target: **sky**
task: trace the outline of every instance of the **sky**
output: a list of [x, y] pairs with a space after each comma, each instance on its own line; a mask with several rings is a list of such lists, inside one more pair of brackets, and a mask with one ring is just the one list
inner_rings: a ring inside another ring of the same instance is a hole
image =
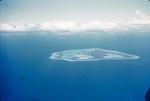
[[0, 3], [0, 22], [10, 22], [29, 23], [41, 23], [51, 21], [70, 21], [83, 22], [95, 20], [106, 21], [122, 21], [130, 19], [136, 17], [135, 11], [139, 10], [145, 13], [149, 13], [150, 7], [150, 2], [147, 0], [2, 0]]
[[146, 31], [150, 32], [150, 1], [148, 0], [1, 0], [0, 5], [0, 32], [3, 31], [10, 31], [8, 32], [17, 31], [63, 31], [61, 32], [68, 31], [74, 32], [89, 31], [110, 31], [108, 32], [117, 31]]

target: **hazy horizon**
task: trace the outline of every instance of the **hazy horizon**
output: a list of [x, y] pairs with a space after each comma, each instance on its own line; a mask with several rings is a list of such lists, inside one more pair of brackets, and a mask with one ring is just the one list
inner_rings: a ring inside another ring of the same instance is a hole
[[113, 21], [117, 22], [129, 20], [135, 18], [136, 16], [135, 11], [139, 10], [144, 13], [149, 14], [150, 5], [149, 7], [150, 2], [147, 0], [10, 0], [2, 0], [0, 3], [0, 13], [1, 11], [0, 22], [3, 23], [39, 23], [55, 21], [69, 21], [82, 22], [86, 22], [96, 20], [107, 22]]

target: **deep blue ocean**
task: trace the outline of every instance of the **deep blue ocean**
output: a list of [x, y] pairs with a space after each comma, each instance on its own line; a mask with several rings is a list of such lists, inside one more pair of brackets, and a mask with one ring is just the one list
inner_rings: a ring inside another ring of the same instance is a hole
[[[66, 35], [58, 35], [54, 33], [42, 32], [13, 33], [2, 33], [1, 31], [0, 36], [0, 101], [145, 101], [145, 94], [148, 88], [150, 88], [150, 37], [149, 33], [144, 32], [118, 33], [113, 34], [111, 33], [106, 33], [100, 34], [100, 32], [80, 34]], [[53, 52], [66, 50], [71, 49], [84, 49], [86, 48], [99, 48], [119, 51], [124, 52], [135, 55], [140, 56], [140, 59], [134, 60], [118, 60], [102, 61], [72, 62], [57, 60], [52, 60], [48, 58]]]

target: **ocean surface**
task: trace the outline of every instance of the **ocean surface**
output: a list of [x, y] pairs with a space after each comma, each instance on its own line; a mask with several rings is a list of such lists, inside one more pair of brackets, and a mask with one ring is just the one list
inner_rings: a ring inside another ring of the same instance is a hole
[[[100, 34], [103, 32], [84, 33], [68, 35], [64, 35], [47, 32], [41, 32], [7, 33], [1, 32], [0, 35], [0, 101], [145, 101], [145, 94], [150, 86], [150, 37], [149, 33], [143, 32], [117, 33], [106, 33]], [[140, 56], [140, 58], [135, 60], [120, 60], [98, 61], [84, 61], [72, 62], [60, 60], [56, 60], [48, 59], [53, 52], [74, 49], [84, 49], [88, 48], [99, 48], [119, 51], [124, 52], [135, 55]]]

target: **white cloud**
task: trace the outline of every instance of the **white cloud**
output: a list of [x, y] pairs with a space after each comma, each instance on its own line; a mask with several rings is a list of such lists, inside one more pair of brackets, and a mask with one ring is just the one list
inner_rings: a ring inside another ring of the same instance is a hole
[[26, 31], [26, 26], [22, 24], [9, 24], [3, 23], [5, 24], [1, 24], [0, 27], [0, 31], [6, 31], [10, 32], [15, 31]]
[[142, 13], [141, 11], [137, 10], [135, 13], [137, 14], [137, 18], [135, 18], [131, 20], [123, 22], [101, 22], [97, 20], [96, 20], [89, 22], [83, 23], [79, 23], [71, 21], [61, 21], [47, 22], [40, 24], [8, 24], [6, 23], [0, 24], [0, 31], [8, 32], [12, 32], [17, 31], [15, 32], [21, 31], [25, 31], [23, 32], [30, 31], [43, 31], [60, 32], [79, 32], [100, 31], [109, 32], [126, 31], [150, 31], [150, 14], [149, 16]]

